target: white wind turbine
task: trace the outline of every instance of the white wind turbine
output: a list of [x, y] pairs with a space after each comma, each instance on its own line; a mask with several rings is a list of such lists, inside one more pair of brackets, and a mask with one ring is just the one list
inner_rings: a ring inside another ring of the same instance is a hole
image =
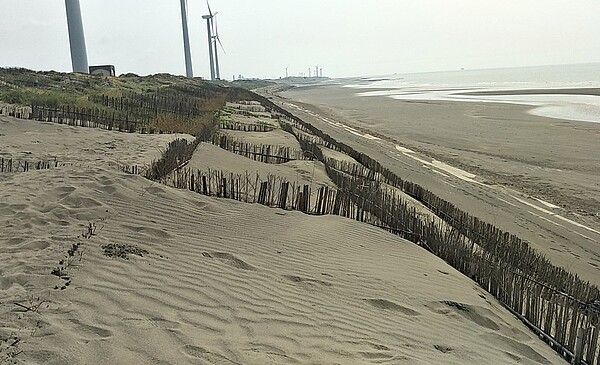
[[224, 54], [225, 52], [224, 48], [220, 40], [218, 32], [217, 20], [216, 16], [217, 14], [216, 12], [213, 16], [211, 23], [214, 27], [213, 30], [214, 34], [213, 39], [213, 49], [214, 53], [215, 67], [216, 79], [220, 81], [220, 70], [218, 56], [218, 52], [217, 41], [223, 52]]
[[212, 13], [210, 6], [207, 0], [207, 5], [209, 13], [208, 15], [204, 15], [201, 17], [207, 21], [207, 29], [208, 41], [209, 57], [211, 80], [220, 79], [220, 70], [218, 60], [217, 41], [222, 48], [224, 52], [224, 49], [218, 35], [218, 29], [216, 26], [216, 16], [219, 12]]

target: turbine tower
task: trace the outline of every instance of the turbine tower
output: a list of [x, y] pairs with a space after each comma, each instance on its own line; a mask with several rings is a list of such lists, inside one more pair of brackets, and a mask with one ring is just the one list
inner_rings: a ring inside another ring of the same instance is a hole
[[80, 6], [79, 0], [65, 0], [66, 11], [72, 64], [73, 72], [80, 73], [89, 73], [89, 69], [87, 55], [84, 32]]
[[218, 34], [217, 17], [216, 18], [217, 13], [215, 13], [212, 18], [211, 23], [214, 27], [213, 30], [214, 34], [213, 39], [213, 48], [214, 52], [215, 68], [216, 79], [220, 81], [220, 70], [218, 58], [218, 52], [217, 41], [223, 52], [224, 53], [226, 52], [225, 51]]
[[203, 15], [202, 18], [207, 20], [207, 25], [208, 43], [210, 70], [211, 80], [215, 80], [215, 71], [213, 55], [213, 50], [212, 27], [212, 23], [211, 23], [213, 16], [212, 12], [210, 10], [210, 6], [209, 8], [209, 15]]
[[217, 41], [223, 50], [224, 49], [219, 37], [218, 33], [218, 29], [216, 25], [216, 16], [219, 12], [212, 13], [210, 6], [207, 0], [207, 5], [209, 13], [208, 15], [204, 15], [201, 17], [207, 21], [207, 27], [208, 43], [209, 57], [211, 80], [216, 80], [220, 79], [220, 71], [218, 58]]
[[184, 47], [185, 63], [186, 71], [186, 75], [189, 79], [193, 77], [193, 72], [192, 65], [190, 44], [189, 37], [187, 15], [187, 0], [181, 0], [181, 12], [182, 24]]

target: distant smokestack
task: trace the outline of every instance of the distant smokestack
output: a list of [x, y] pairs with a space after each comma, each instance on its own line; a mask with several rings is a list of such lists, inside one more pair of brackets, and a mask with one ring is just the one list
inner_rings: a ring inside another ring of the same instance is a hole
[[82, 73], [89, 73], [87, 54], [85, 40], [82, 18], [79, 0], [65, 0], [69, 36], [71, 56], [73, 72]]
[[186, 75], [189, 79], [193, 77], [193, 73], [191, 55], [189, 36], [188, 28], [187, 13], [187, 0], [181, 0], [181, 12], [183, 33], [184, 47], [185, 62], [186, 70]]

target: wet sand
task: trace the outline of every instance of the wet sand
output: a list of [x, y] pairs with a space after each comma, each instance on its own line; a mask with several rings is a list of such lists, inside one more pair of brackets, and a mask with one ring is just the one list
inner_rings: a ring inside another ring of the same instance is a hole
[[457, 95], [487, 95], [491, 96], [502, 95], [532, 95], [549, 94], [556, 95], [560, 94], [567, 95], [583, 95], [600, 96], [600, 88], [566, 88], [562, 89], [533, 89], [511, 90], [484, 91], [464, 92]]
[[[405, 101], [382, 97], [356, 97], [356, 90], [337, 86], [295, 88], [280, 94], [282, 98], [274, 97], [276, 102], [340, 140], [374, 157], [400, 176], [420, 184], [464, 210], [528, 241], [556, 264], [578, 274], [585, 279], [600, 284], [600, 124], [552, 119], [528, 114], [529, 107], [515, 104], [441, 101]], [[436, 160], [465, 171], [464, 175], [449, 173], [452, 168], [435, 169]], [[376, 139], [360, 137], [360, 133], [380, 137]]]

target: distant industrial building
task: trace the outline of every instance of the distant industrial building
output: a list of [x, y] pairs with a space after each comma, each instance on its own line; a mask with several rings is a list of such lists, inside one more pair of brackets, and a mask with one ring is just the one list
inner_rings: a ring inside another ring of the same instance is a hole
[[115, 77], [116, 75], [115, 69], [114, 65], [100, 65], [96, 66], [89, 66], [89, 73], [93, 75], [104, 76], [110, 76]]

